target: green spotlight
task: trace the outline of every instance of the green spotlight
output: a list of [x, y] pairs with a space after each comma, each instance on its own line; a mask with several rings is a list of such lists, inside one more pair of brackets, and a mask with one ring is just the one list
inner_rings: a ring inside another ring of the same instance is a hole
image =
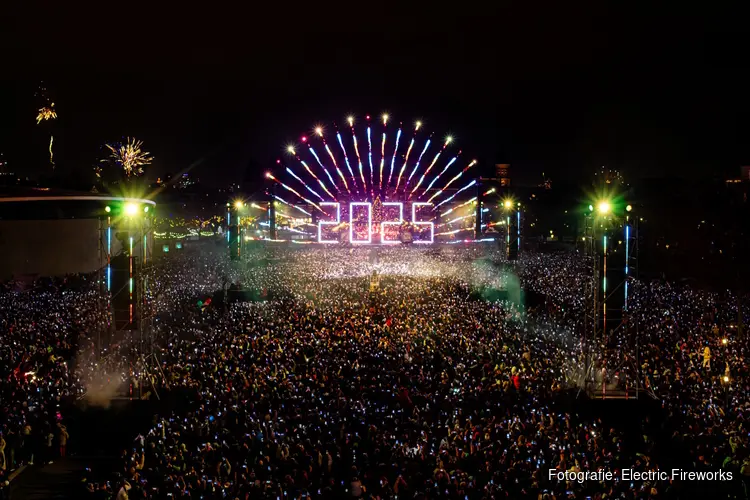
[[590, 204], [588, 207], [588, 210], [591, 212], [593, 212], [594, 208], [593, 205]]
[[137, 214], [138, 208], [136, 204], [134, 203], [126, 203], [125, 207], [125, 211], [126, 215], [131, 216], [132, 216]]
[[105, 211], [106, 213], [110, 213], [111, 211], [111, 207], [109, 206], [105, 206]]
[[146, 205], [144, 207], [144, 212], [148, 213], [149, 211], [149, 207], [150, 206]]
[[631, 206], [633, 205], [628, 205], [627, 204], [626, 209], [627, 212], [631, 212], [633, 207]]

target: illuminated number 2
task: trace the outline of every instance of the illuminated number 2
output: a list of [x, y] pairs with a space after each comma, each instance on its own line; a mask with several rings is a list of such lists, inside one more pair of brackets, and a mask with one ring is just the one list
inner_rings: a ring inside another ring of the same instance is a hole
[[340, 222], [340, 203], [330, 202], [321, 202], [320, 205], [323, 206], [336, 206], [336, 219], [334, 222], [328, 221], [318, 221], [318, 243], [337, 243], [337, 240], [324, 240], [322, 237], [322, 226], [337, 226]]
[[[355, 244], [355, 243], [364, 244], [370, 244], [372, 240], [372, 205], [368, 202], [351, 202], [349, 206], [349, 223], [350, 243]], [[354, 216], [354, 209], [358, 206], [366, 206], [368, 214], [367, 223], [367, 239], [357, 240], [354, 239]]]
[[430, 236], [429, 240], [415, 240], [415, 243], [433, 243], [434, 239], [434, 222], [422, 222], [417, 220], [416, 214], [416, 210], [418, 206], [432, 206], [432, 203], [424, 202], [414, 202], [412, 205], [412, 224], [416, 226], [429, 226], [430, 230]]
[[399, 202], [384, 202], [381, 204], [385, 207], [386, 206], [399, 206], [399, 215], [398, 222], [389, 221], [387, 222], [385, 221], [381, 222], [381, 244], [392, 244], [399, 243], [399, 240], [387, 240], [386, 235], [386, 226], [393, 226], [391, 225], [400, 226], [403, 222], [403, 203]]

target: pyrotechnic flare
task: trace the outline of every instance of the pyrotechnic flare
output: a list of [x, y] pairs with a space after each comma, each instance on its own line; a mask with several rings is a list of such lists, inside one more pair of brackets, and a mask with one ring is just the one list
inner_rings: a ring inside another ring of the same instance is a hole
[[328, 177], [330, 182], [336, 190], [337, 192], [341, 192], [338, 186], [334, 181], [334, 180], [329, 172], [323, 164], [311, 145], [307, 144], [310, 151], [320, 166], [324, 171]]
[[[419, 187], [424, 180], [426, 176], [430, 171], [437, 161], [443, 151], [444, 151], [448, 144], [452, 143], [452, 139], [449, 135], [445, 141], [442, 147], [437, 153], [430, 164], [425, 171], [412, 191], [410, 192], [409, 197], [410, 199], [413, 194]], [[411, 176], [407, 181], [407, 187]]]
[[345, 160], [347, 167], [349, 171], [356, 191], [358, 192], [358, 188], [356, 182], [356, 177], [355, 177], [346, 153], [342, 140], [341, 136], [339, 132], [337, 132], [337, 136], [338, 142], [344, 155]]
[[[330, 196], [335, 199], [335, 197], [328, 189], [322, 181], [311, 169], [306, 162], [302, 160], [297, 154], [293, 146], [288, 146], [286, 150], [296, 158], [303, 166], [306, 170], [319, 184], [324, 191]], [[315, 194], [320, 197], [320, 196], [309, 188], [302, 180], [297, 177], [305, 186]], [[330, 176], [324, 167], [324, 171]], [[331, 180], [332, 184], [333, 182], [332, 178]], [[322, 196], [320, 199], [322, 200]]]
[[127, 138], [126, 143], [105, 144], [111, 153], [109, 157], [102, 160], [103, 163], [109, 163], [121, 168], [127, 179], [143, 175], [144, 171], [143, 167], [147, 166], [153, 161], [153, 157], [147, 152], [142, 150], [143, 142], [135, 139]]
[[[383, 175], [385, 155], [386, 135], [385, 130], [382, 134], [381, 145], [381, 153], [379, 173], [380, 173], [379, 182], [379, 190], [382, 191], [383, 187]], [[384, 118], [384, 125], [387, 120]]]
[[430, 202], [436, 197], [445, 191], [454, 181], [458, 179], [468, 170], [477, 163], [477, 160], [472, 160], [472, 162], [460, 172], [455, 176], [444, 186], [432, 195], [432, 197], [427, 201]]
[[349, 116], [347, 119], [349, 123], [352, 132], [353, 142], [354, 148], [358, 163], [358, 168], [361, 180], [363, 185], [363, 189], [366, 194], [367, 191], [367, 187], [363, 171], [363, 167], [360, 155], [358, 149], [358, 143], [353, 125], [354, 121], [353, 117]]
[[301, 207], [297, 205], [286, 201], [280, 197], [276, 195], [273, 195], [274, 198], [284, 204], [291, 207], [295, 208], [309, 216], [312, 216], [312, 214], [306, 210]]
[[443, 217], [453, 212], [453, 211], [463, 207], [472, 203], [477, 200], [477, 197], [473, 197], [465, 202], [452, 208], [447, 211], [442, 213], [440, 217]]
[[367, 128], [368, 152], [368, 160], [370, 172], [370, 181], [371, 191], [375, 192], [374, 191], [373, 171], [372, 154], [371, 131], [370, 125]]
[[461, 152], [460, 152], [449, 161], [449, 162], [437, 176], [435, 176], [428, 186], [425, 189], [420, 196], [421, 197], [425, 195], [432, 187], [436, 181], [440, 178], [457, 159]]
[[435, 210], [436, 209], [440, 206], [450, 201], [456, 197], [459, 194], [465, 190], [476, 184], [476, 180], [472, 180], [471, 182], [462, 188], [458, 190], [458, 191], [435, 206]]
[[[37, 92], [37, 97], [40, 97], [43, 103], [42, 107], [38, 109], [38, 113], [36, 117], [36, 123], [39, 125], [45, 122], [51, 121], [57, 119], [57, 114], [55, 110], [55, 103], [51, 102], [47, 94], [46, 88], [40, 86]], [[55, 169], [53, 146], [54, 138], [52, 132], [50, 135], [49, 149], [50, 163], [53, 170]]]
[[385, 187], [390, 186], [392, 178], [394, 167], [395, 159], [398, 149], [399, 142], [401, 134], [401, 128], [399, 127], [396, 138], [396, 142], [392, 158], [388, 180], [387, 186]]
[[[418, 169], [422, 158], [425, 153], [429, 147], [431, 143], [432, 142], [429, 138], [419, 156], [414, 168], [407, 181], [405, 185], [408, 185], [408, 182], [414, 174]], [[398, 190], [398, 184], [397, 182], [396, 191]], [[405, 164], [404, 167], [406, 166]], [[403, 168], [402, 171], [403, 173]]]
[[296, 179], [310, 192], [316, 196], [322, 201], [324, 201], [324, 198], [318, 193], [309, 186], [298, 176], [288, 167], [287, 166], [286, 171]]
[[57, 114], [54, 108], [55, 103], [50, 103], [50, 105], [43, 107], [38, 110], [38, 114], [36, 118], [37, 125], [44, 121], [52, 120], [57, 119]]
[[[413, 146], [415, 142], [417, 127], [411, 140], [405, 156], [404, 162], [401, 168], [397, 180], [397, 184], [393, 194], [395, 194], [398, 190], [402, 176], [407, 165], [409, 156]], [[429, 139], [428, 142], [429, 144]]]
[[316, 203], [308, 199], [303, 196], [297, 191], [279, 180], [269, 172], [265, 175], [269, 178], [273, 180], [289, 191], [296, 195], [307, 203], [315, 207], [322, 212], [325, 213], [320, 206]]
[[[339, 167], [334, 156], [327, 143], [324, 136], [322, 127], [318, 126], [315, 130], [316, 134], [321, 137], [323, 144], [331, 159], [336, 170], [344, 185], [346, 190], [350, 193], [349, 187], [347, 182], [343, 173]], [[315, 152], [311, 149], [316, 158], [320, 162]], [[338, 191], [338, 187], [335, 183], [334, 185]]]

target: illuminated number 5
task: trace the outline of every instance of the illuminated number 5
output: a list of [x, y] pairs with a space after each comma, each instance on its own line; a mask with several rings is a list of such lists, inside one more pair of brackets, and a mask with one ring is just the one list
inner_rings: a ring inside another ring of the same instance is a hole
[[415, 243], [433, 243], [434, 239], [434, 222], [421, 222], [417, 220], [416, 215], [416, 210], [418, 206], [432, 206], [432, 203], [422, 202], [414, 202], [412, 205], [412, 223], [416, 226], [429, 226], [430, 230], [430, 236], [429, 240], [415, 240]]
[[400, 242], [397, 240], [386, 240], [386, 226], [394, 225], [399, 226], [403, 223], [403, 203], [399, 202], [385, 202], [381, 204], [385, 207], [386, 206], [399, 206], [399, 215], [398, 222], [389, 221], [385, 222], [386, 221], [381, 222], [381, 243], [386, 244], [394, 244]]
[[[363, 244], [367, 244], [371, 243], [372, 237], [372, 207], [371, 203], [367, 202], [351, 202], [349, 208], [349, 223], [350, 243], [354, 244], [356, 243]], [[355, 206], [366, 206], [368, 213], [367, 227], [368, 233], [367, 239], [359, 240], [355, 240], [353, 237], [354, 233], [353, 226], [354, 217], [353, 219], [354, 211]]]
[[322, 237], [322, 226], [337, 226], [340, 222], [340, 204], [332, 202], [321, 202], [320, 205], [323, 206], [336, 206], [336, 218], [335, 222], [325, 221], [318, 221], [318, 243], [337, 243], [337, 240], [324, 240]]

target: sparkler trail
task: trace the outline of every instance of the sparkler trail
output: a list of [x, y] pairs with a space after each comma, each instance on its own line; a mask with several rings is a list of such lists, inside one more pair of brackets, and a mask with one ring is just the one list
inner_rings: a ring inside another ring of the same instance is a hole
[[448, 211], [442, 213], [441, 216], [445, 216], [451, 213], [455, 210], [463, 207], [467, 205], [472, 203], [477, 200], [477, 197], [474, 197], [469, 200], [448, 210]]
[[[413, 194], [419, 187], [424, 180], [426, 176], [435, 164], [442, 153], [448, 145], [452, 142], [452, 139], [449, 135], [442, 147], [437, 153], [430, 164], [421, 177], [414, 189], [410, 192], [409, 197], [410, 199]], [[407, 179], [407, 187], [409, 181]], [[411, 175], [409, 179], [411, 179]]]
[[465, 190], [476, 184], [476, 180], [472, 180], [471, 182], [462, 188], [458, 190], [458, 191], [435, 206], [435, 209], [448, 202], [455, 198], [456, 196]]
[[298, 176], [288, 167], [286, 167], [286, 171], [296, 179], [309, 191], [316, 196], [322, 201], [324, 201], [324, 198], [318, 193], [309, 186]]
[[367, 191], [367, 187], [365, 179], [363, 172], [363, 167], [360, 155], [358, 149], [358, 144], [355, 132], [353, 125], [353, 117], [349, 117], [348, 119], [350, 126], [352, 134], [354, 147], [356, 156], [358, 161], [358, 168], [361, 180], [363, 185], [363, 189], [366, 194]]
[[316, 128], [316, 132], [321, 138], [325, 148], [329, 155], [337, 172], [341, 179], [348, 193], [350, 193], [349, 187], [347, 182], [343, 173], [339, 167], [334, 156], [332, 152], [327, 144], [323, 135], [323, 131], [321, 127]]
[[[413, 146], [415, 142], [415, 137], [413, 137], [410, 142], [409, 146], [406, 153], [404, 162], [400, 170], [398, 175], [396, 187], [393, 194], [395, 194], [398, 190], [403, 173], [407, 165], [409, 156]], [[429, 139], [428, 142], [429, 144]]]
[[455, 176], [444, 186], [435, 193], [432, 196], [427, 202], [430, 202], [437, 196], [444, 192], [452, 183], [458, 179], [468, 170], [477, 163], [477, 160], [472, 160], [472, 162], [460, 172]]
[[341, 136], [339, 132], [337, 132], [337, 136], [338, 142], [342, 150], [345, 160], [348, 169], [352, 178], [353, 184], [356, 191], [358, 192], [358, 187], [356, 183], [356, 177], [355, 177], [346, 153], [342, 140]]
[[[429, 147], [431, 143], [432, 142], [429, 138], [420, 154], [413, 170], [406, 182], [405, 186], [407, 186], [409, 181], [417, 170], [420, 164], [422, 158], [425, 153]], [[398, 189], [398, 185], [397, 183], [396, 192]]]
[[341, 192], [338, 186], [327, 169], [322, 163], [320, 159], [310, 144], [308, 144], [308, 147], [310, 151], [320, 166], [324, 171], [328, 177], [330, 182], [336, 190], [337, 192]]
[[312, 216], [312, 214], [303, 208], [295, 204], [288, 202], [280, 197], [276, 195], [273, 195], [274, 198], [284, 204], [291, 207], [295, 208], [309, 216]]
[[[289, 153], [293, 155], [297, 161], [299, 161], [310, 175], [316, 180], [324, 191], [330, 196], [335, 199], [335, 197], [328, 189], [322, 181], [311, 169], [306, 162], [302, 160], [296, 152], [293, 146], [289, 146], [287, 149]], [[297, 179], [301, 181], [307, 188], [307, 186], [302, 180], [297, 177]], [[313, 191], [316, 195], [320, 197], [318, 194]]]
[[370, 172], [370, 180], [371, 190], [374, 191], [373, 171], [372, 154], [371, 131], [370, 125], [367, 128], [368, 150], [368, 160]]
[[382, 191], [383, 187], [383, 175], [385, 155], [386, 135], [386, 130], [388, 118], [388, 114], [383, 114], [383, 123], [384, 129], [382, 135], [381, 144], [381, 148], [380, 169], [379, 190]]
[[432, 187], [435, 183], [448, 169], [457, 159], [461, 152], [459, 151], [457, 155], [453, 157], [440, 173], [436, 176], [433, 179], [430, 183], [425, 189], [419, 197], [424, 196]]
[[55, 165], [53, 157], [53, 142], [54, 138], [53, 135], [50, 135], [49, 150], [50, 158], [50, 162], [53, 169], [55, 168]]
[[306, 198], [293, 188], [282, 182], [270, 173], [270, 172], [265, 175], [271, 179], [278, 183], [283, 187], [296, 195], [307, 203], [313, 206], [322, 212], [325, 213], [321, 207], [316, 203]]
[[394, 167], [395, 158], [397, 153], [398, 147], [399, 142], [401, 134], [401, 128], [399, 127], [397, 134], [396, 140], [396, 144], [394, 150], [390, 167], [390, 171], [388, 179], [388, 182], [386, 186], [390, 186], [392, 178]]

